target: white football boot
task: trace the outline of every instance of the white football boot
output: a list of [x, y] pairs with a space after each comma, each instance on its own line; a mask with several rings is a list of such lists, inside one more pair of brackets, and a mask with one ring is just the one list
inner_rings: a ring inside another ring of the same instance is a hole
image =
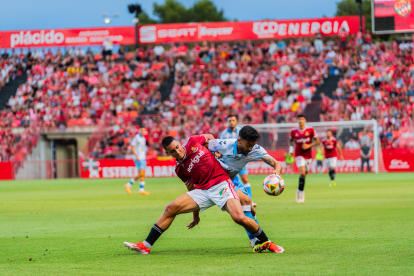
[[304, 203], [305, 201], [305, 193], [306, 192], [302, 191], [300, 193], [300, 203]]
[[301, 198], [299, 189], [297, 189], [296, 192], [296, 201], [298, 204], [301, 203]]

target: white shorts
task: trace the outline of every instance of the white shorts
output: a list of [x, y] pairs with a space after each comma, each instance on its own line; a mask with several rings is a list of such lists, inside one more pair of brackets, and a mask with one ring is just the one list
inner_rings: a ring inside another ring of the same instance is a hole
[[301, 156], [297, 156], [296, 158], [295, 156], [296, 165], [298, 168], [302, 167], [306, 167], [305, 168], [307, 172], [311, 164], [312, 160], [313, 159], [305, 159], [305, 158]]
[[331, 158], [326, 158], [326, 160], [328, 168], [336, 168], [337, 164], [337, 157], [333, 157]]
[[239, 196], [235, 191], [233, 183], [229, 179], [228, 181], [224, 181], [214, 186], [207, 190], [196, 189], [188, 192], [187, 193], [197, 204], [200, 208], [200, 211], [203, 211], [215, 205], [216, 205], [223, 211], [226, 211], [222, 209], [227, 202], [227, 200], [232, 198], [239, 200]]

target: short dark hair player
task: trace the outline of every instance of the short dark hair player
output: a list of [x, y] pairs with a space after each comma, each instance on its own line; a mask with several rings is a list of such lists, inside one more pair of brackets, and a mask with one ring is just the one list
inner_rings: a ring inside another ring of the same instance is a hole
[[291, 132], [290, 137], [290, 143], [291, 145], [289, 151], [291, 153], [295, 152], [295, 158], [296, 164], [299, 170], [300, 175], [298, 188], [296, 192], [296, 203], [304, 203], [305, 199], [304, 186], [305, 188], [305, 180], [310, 164], [312, 160], [312, 154], [311, 149], [312, 147], [320, 144], [319, 139], [313, 127], [306, 126], [306, 119], [304, 115], [301, 114], [297, 116], [298, 124], [298, 128], [294, 128]]
[[237, 194], [234, 189], [234, 185], [226, 172], [215, 158], [214, 154], [207, 149], [209, 140], [215, 139], [212, 134], [203, 135], [191, 136], [183, 146], [177, 140], [170, 136], [163, 139], [162, 144], [167, 154], [175, 158], [177, 163], [175, 170], [176, 174], [186, 185], [188, 192], [167, 205], [163, 214], [154, 225], [144, 242], [134, 243], [124, 242], [125, 246], [141, 254], [149, 254], [152, 247], [162, 233], [166, 231], [172, 223], [177, 215], [184, 213], [193, 213], [193, 221], [187, 226], [190, 230], [200, 222], [199, 212], [216, 205], [224, 211], [228, 211], [234, 222], [244, 227], [246, 231], [253, 234], [259, 240], [253, 248], [253, 252], [259, 252], [268, 249], [272, 243], [263, 231], [254, 220], [245, 216]]

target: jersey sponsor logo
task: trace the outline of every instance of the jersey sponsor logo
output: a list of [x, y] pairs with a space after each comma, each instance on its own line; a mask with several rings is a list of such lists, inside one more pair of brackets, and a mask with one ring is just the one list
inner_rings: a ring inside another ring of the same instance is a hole
[[198, 151], [198, 147], [191, 147], [191, 149], [193, 152], [197, 152]]
[[191, 162], [187, 169], [188, 172], [192, 172], [191, 171], [194, 166], [194, 164], [198, 163], [200, 160], [201, 156], [205, 155], [204, 154], [203, 150], [202, 152], [201, 150], [191, 161]]
[[227, 192], [227, 188], [223, 188], [219, 193], [220, 196], [224, 196], [222, 195], [225, 194]]
[[305, 143], [311, 140], [310, 139], [308, 136], [307, 138], [303, 138], [299, 139], [296, 140], [296, 143]]

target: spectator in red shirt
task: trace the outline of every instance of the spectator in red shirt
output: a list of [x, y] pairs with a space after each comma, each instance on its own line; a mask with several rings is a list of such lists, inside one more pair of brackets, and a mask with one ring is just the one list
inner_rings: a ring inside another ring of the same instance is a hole
[[347, 41], [348, 33], [344, 27], [342, 27], [338, 33], [338, 35], [340, 39], [340, 47], [341, 51], [344, 51], [345, 50], [347, 45]]

